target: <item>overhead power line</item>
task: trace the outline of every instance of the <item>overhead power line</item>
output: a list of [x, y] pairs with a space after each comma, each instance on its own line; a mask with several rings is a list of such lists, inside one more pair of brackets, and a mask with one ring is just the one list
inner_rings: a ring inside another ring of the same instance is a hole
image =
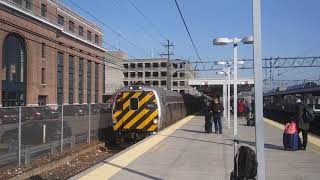
[[68, 1], [91, 17], [101, 24], [107, 28], [112, 32], [117, 35], [121, 38], [128, 42], [131, 45], [140, 51], [147, 55], [148, 54], [144, 49], [139, 47], [135, 44], [132, 42], [126, 37], [109, 26], [102, 21], [100, 19], [93, 15], [91, 13], [80, 6], [72, 0], [66, 0]]
[[195, 45], [192, 37], [187, 26], [184, 18], [181, 11], [178, 3], [177, 0], [174, 0], [177, 8], [179, 12], [181, 18], [183, 22], [185, 28], [188, 34], [190, 40], [197, 56], [199, 61], [202, 62], [202, 60]]
[[128, 0], [129, 2], [138, 12], [139, 13], [143, 16], [147, 23], [155, 29], [155, 31], [157, 31], [160, 36], [166, 40], [168, 40], [168, 38], [161, 33], [152, 21], [138, 8], [132, 0]]

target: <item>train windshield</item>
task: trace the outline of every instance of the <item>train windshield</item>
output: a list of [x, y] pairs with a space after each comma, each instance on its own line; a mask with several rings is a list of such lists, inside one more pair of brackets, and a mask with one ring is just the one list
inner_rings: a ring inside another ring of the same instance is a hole
[[138, 107], [139, 101], [139, 99], [137, 98], [131, 98], [130, 101], [130, 109], [133, 110], [138, 110], [139, 106]]

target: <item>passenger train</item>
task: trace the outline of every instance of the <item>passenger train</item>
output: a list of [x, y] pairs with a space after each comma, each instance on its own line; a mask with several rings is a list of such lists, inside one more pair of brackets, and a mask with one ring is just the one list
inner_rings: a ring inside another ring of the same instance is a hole
[[122, 137], [145, 136], [156, 132], [176, 122], [184, 117], [188, 114], [188, 110], [193, 108], [187, 108], [185, 102], [187, 98], [189, 106], [198, 106], [193, 103], [197, 102], [199, 105], [202, 101], [198, 98], [194, 98], [189, 96], [183, 96], [177, 92], [169, 91], [155, 87], [152, 87], [144, 85], [130, 85], [117, 91], [115, 98], [112, 111], [113, 129], [117, 137]]
[[274, 112], [278, 111], [290, 113], [294, 113], [295, 112], [295, 108], [296, 100], [297, 98], [301, 99], [304, 104], [308, 106], [312, 107], [316, 115], [320, 115], [320, 86], [317, 84], [313, 82], [307, 82], [309, 83], [305, 83], [287, 87], [285, 88], [278, 88], [274, 90], [264, 93], [264, 107], [265, 111], [270, 111]]

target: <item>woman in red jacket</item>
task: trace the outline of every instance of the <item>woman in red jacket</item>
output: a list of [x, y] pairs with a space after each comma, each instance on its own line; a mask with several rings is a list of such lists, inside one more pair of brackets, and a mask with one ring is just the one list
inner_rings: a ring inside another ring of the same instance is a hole
[[244, 108], [244, 104], [242, 99], [240, 99], [238, 104], [238, 108], [239, 116], [242, 117], [243, 116]]

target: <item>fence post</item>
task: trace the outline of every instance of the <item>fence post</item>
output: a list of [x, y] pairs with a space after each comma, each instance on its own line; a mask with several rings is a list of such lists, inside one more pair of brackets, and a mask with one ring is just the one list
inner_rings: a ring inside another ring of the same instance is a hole
[[88, 142], [90, 145], [91, 131], [91, 104], [90, 102], [89, 107], [88, 122]]
[[75, 136], [72, 136], [71, 139], [71, 149], [73, 149], [75, 145]]
[[21, 105], [19, 108], [19, 115], [18, 130], [18, 157], [19, 155], [18, 159], [19, 163], [18, 161], [19, 168], [21, 165]]
[[25, 151], [25, 165], [29, 164], [30, 162], [30, 149], [28, 146]]
[[62, 155], [63, 151], [63, 141], [64, 133], [63, 135], [64, 129], [64, 107], [62, 104], [61, 113], [61, 135], [60, 148], [60, 152]]

